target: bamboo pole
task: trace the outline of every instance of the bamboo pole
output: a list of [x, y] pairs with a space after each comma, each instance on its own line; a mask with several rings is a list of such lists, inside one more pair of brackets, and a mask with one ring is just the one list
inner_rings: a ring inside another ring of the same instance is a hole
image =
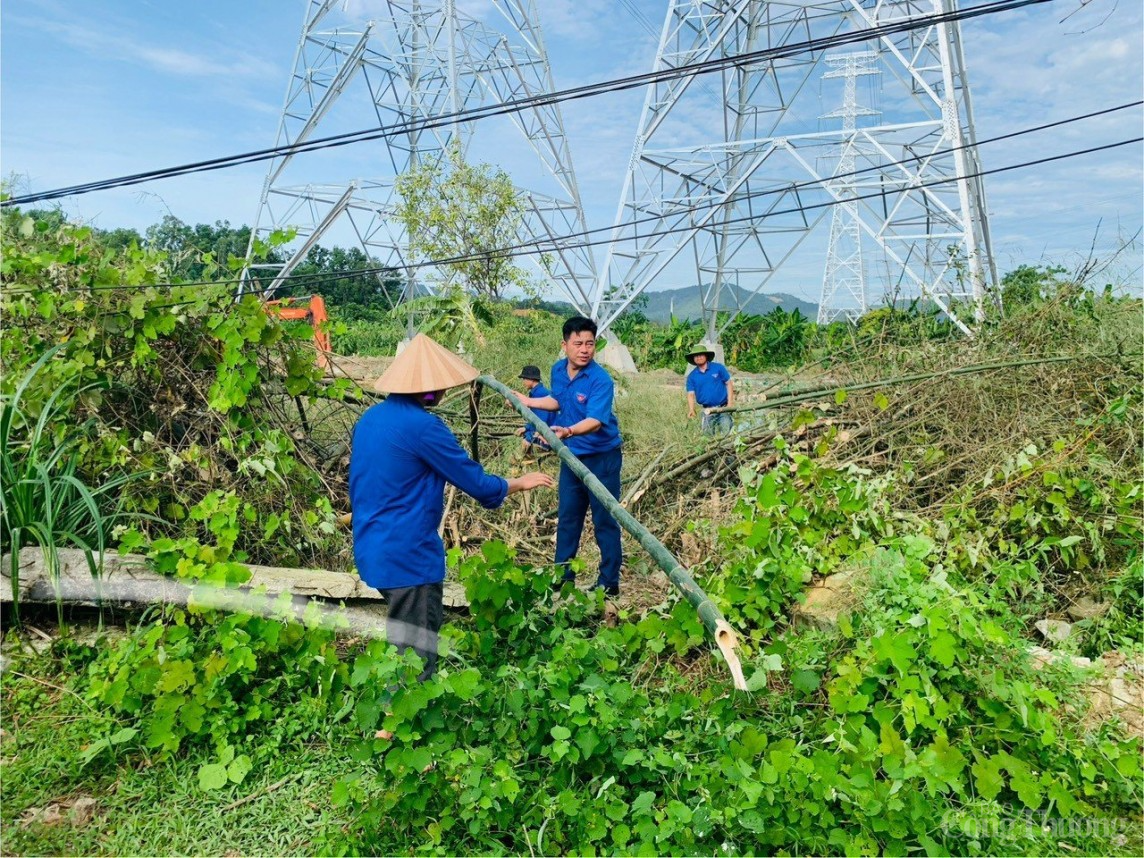
[[846, 393], [921, 381], [937, 379], [958, 375], [980, 373], [995, 370], [1046, 364], [1068, 362], [1085, 358], [1106, 358], [1110, 355], [1069, 355], [962, 367], [949, 370], [917, 374], [849, 385], [833, 385], [770, 399], [765, 402], [744, 406], [713, 408], [711, 412], [739, 412], [777, 408], [831, 395], [840, 391]]
[[296, 622], [308, 627], [317, 626], [337, 633], [356, 635], [386, 641], [386, 609], [379, 605], [369, 608], [327, 604], [318, 599], [284, 593], [276, 595], [254, 592], [245, 587], [219, 586], [157, 576], [156, 579], [80, 579], [66, 577], [54, 582], [45, 578], [38, 579], [21, 588], [20, 599], [28, 603], [58, 604], [67, 603], [137, 606], [143, 604], [160, 604], [246, 613], [281, 622]]
[[620, 525], [633, 536], [656, 562], [676, 588], [695, 609], [701, 621], [713, 637], [731, 672], [735, 687], [740, 690], [747, 690], [742, 669], [736, 650], [738, 643], [737, 634], [711, 600], [696, 583], [688, 571], [652, 533], [621, 506], [619, 502], [533, 411], [519, 402], [512, 390], [490, 376], [482, 375], [476, 380], [504, 395], [510, 406], [519, 412], [545, 439], [566, 466], [583, 482], [586, 487], [608, 510]]
[[626, 508], [631, 504], [650, 477], [656, 468], [671, 448], [669, 446], [660, 451], [658, 454], [637, 479], [629, 488], [625, 495], [619, 502]]
[[479, 430], [480, 426], [479, 411], [482, 388], [480, 385], [474, 384], [470, 387], [469, 408], [471, 427], [470, 435], [471, 455], [475, 462], [480, 463], [479, 446]]

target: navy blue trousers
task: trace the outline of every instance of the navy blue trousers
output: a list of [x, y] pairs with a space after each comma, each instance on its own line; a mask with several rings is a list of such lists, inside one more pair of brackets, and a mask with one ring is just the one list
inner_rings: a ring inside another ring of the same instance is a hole
[[[618, 587], [622, 562], [621, 529], [615, 519], [567, 466], [562, 462], [558, 488], [558, 518], [555, 563], [564, 567], [563, 580], [574, 580], [574, 575], [568, 564], [578, 553], [587, 510], [591, 509], [596, 539], [601, 556], [597, 586], [610, 589]], [[610, 451], [577, 457], [593, 473], [613, 496], [619, 499], [621, 488], [622, 447]]]
[[438, 638], [443, 619], [443, 582], [399, 588], [381, 589], [388, 603], [387, 622], [387, 641], [401, 652], [412, 648], [424, 661], [426, 666], [418, 678], [422, 683], [434, 675], [438, 659]]

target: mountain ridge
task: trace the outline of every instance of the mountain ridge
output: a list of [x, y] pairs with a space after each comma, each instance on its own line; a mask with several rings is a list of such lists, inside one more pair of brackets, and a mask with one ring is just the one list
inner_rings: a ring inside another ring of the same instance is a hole
[[[742, 308], [742, 312], [749, 314], [766, 315], [778, 307], [789, 313], [797, 309], [810, 320], [817, 319], [818, 305], [785, 293], [766, 294], [761, 292], [754, 295], [742, 287], [728, 286], [723, 288], [720, 295], [720, 306], [724, 309]], [[699, 321], [702, 317], [702, 305], [698, 287], [692, 286], [660, 291], [645, 291], [642, 296], [648, 299], [640, 311], [649, 320], [663, 324], [669, 323], [672, 316], [678, 321], [688, 320]]]

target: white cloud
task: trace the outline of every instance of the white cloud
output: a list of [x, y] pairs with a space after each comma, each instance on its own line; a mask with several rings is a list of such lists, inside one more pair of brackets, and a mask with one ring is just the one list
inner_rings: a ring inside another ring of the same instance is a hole
[[110, 58], [128, 62], [136, 62], [161, 73], [191, 77], [218, 77], [230, 80], [250, 78], [265, 79], [280, 72], [275, 66], [254, 56], [246, 43], [227, 49], [215, 43], [197, 45], [195, 52], [171, 46], [154, 45], [153, 36], [129, 35], [87, 23], [69, 14], [68, 20], [40, 16], [9, 19], [5, 26], [19, 25], [47, 32], [65, 44], [102, 60]]
[[173, 48], [158, 48], [122, 41], [121, 45], [126, 56], [132, 56], [132, 50], [135, 58], [157, 70], [177, 75], [196, 77], [219, 77], [227, 79], [254, 77], [264, 79], [278, 74], [279, 70], [270, 64], [253, 57], [241, 57], [222, 60]]

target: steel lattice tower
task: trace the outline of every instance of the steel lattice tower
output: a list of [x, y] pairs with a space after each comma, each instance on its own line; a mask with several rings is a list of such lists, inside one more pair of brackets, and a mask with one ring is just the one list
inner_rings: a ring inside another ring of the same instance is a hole
[[[455, 0], [387, 0], [377, 3], [372, 21], [351, 20], [340, 8], [345, 0], [308, 0], [298, 47], [275, 146], [297, 145], [315, 137], [376, 127], [396, 129], [481, 106], [496, 105], [554, 90], [534, 0], [491, 0], [504, 26], [498, 31], [458, 10]], [[330, 175], [319, 152], [280, 156], [271, 162], [262, 192], [251, 240], [288, 227], [297, 230], [299, 240], [284, 265], [250, 267], [273, 269], [272, 292], [334, 224], [347, 221], [366, 254], [384, 266], [405, 272], [411, 290], [416, 275], [401, 226], [394, 218], [394, 178], [426, 158], [438, 156], [456, 141], [464, 153], [487, 123], [448, 121], [427, 130], [414, 127], [376, 143], [369, 178]], [[584, 215], [559, 106], [542, 106], [510, 114], [511, 121], [537, 156], [545, 187], [519, 190], [527, 205], [519, 239], [553, 238], [584, 230]], [[596, 276], [591, 253], [559, 241], [540, 265], [544, 278], [562, 288], [577, 306], [588, 308]], [[341, 128], [334, 120], [340, 108]]]
[[879, 74], [879, 70], [871, 65], [879, 59], [877, 52], [868, 51], [825, 57], [825, 63], [835, 69], [823, 75], [823, 79], [844, 78], [843, 107], [828, 114], [822, 118], [842, 118], [845, 139], [841, 142], [835, 177], [830, 186], [839, 203], [833, 207], [825, 268], [817, 320], [819, 324], [826, 324], [842, 317], [853, 321], [865, 313], [868, 307], [856, 189], [853, 175], [858, 158], [857, 117], [878, 115], [876, 110], [858, 107], [856, 81], [859, 76]]
[[[721, 293], [732, 284], [758, 295], [831, 210], [831, 203], [845, 203], [866, 242], [886, 257], [896, 279], [888, 291], [927, 298], [951, 316], [963, 331], [971, 333], [965, 317], [979, 312], [986, 283], [995, 281], [969, 92], [958, 23], [920, 23], [919, 27], [866, 42], [884, 81], [882, 122], [851, 133], [859, 174], [843, 181], [837, 164], [846, 129], [821, 129], [816, 85], [826, 56], [820, 50], [733, 64], [717, 75], [669, 78], [648, 88], [606, 261], [601, 268], [592, 313], [605, 329], [650, 284], [684, 276], [699, 284], [708, 336], [716, 340], [728, 324], [718, 325], [720, 305]], [[955, 9], [954, 0], [670, 0], [654, 68], [666, 70], [918, 19]]]

